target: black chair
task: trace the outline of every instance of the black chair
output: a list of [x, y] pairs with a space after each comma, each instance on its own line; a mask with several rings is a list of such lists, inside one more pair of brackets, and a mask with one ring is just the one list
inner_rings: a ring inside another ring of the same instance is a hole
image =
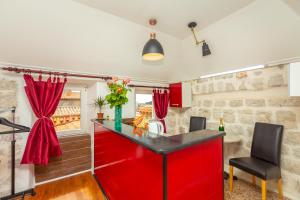
[[190, 132], [200, 130], [206, 129], [206, 118], [204, 117], [191, 116], [190, 119], [189, 133]]
[[283, 131], [283, 126], [281, 125], [262, 123], [257, 122], [255, 125], [250, 157], [233, 158], [229, 160], [230, 170], [230, 192], [234, 191], [233, 190], [233, 166], [248, 173], [252, 175], [252, 182], [255, 186], [256, 182], [256, 177], [261, 178], [262, 200], [266, 200], [266, 180], [275, 179], [278, 181], [278, 185], [279, 199], [283, 199], [282, 188], [281, 171], [280, 167], [281, 147]]

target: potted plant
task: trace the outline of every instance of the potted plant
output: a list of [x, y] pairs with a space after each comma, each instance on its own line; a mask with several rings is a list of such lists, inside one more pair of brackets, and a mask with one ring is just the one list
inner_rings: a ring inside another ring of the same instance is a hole
[[94, 104], [95, 106], [99, 108], [99, 113], [97, 113], [98, 117], [98, 119], [104, 119], [104, 113], [102, 111], [103, 106], [107, 104], [106, 101], [106, 99], [101, 97], [102, 96], [100, 96], [96, 98]]
[[110, 92], [105, 98], [110, 106], [110, 108], [115, 108], [115, 126], [117, 127], [121, 127], [122, 113], [122, 105], [126, 104], [128, 101], [127, 92], [130, 91], [131, 91], [127, 86], [130, 81], [129, 79], [121, 80], [117, 79], [119, 78], [114, 77], [112, 80], [113, 81], [108, 81], [107, 84]]

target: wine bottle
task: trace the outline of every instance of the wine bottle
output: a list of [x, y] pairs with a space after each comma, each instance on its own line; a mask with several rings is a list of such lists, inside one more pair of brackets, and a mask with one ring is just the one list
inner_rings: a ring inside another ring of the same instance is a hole
[[224, 122], [223, 118], [220, 118], [219, 131], [225, 131]]

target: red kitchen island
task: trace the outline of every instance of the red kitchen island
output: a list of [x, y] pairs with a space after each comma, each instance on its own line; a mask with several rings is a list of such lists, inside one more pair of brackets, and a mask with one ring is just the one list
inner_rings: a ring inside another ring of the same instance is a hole
[[217, 131], [207, 130], [198, 131], [166, 137], [144, 131], [138, 130], [131, 126], [125, 124], [119, 129], [115, 129], [113, 121], [100, 121], [94, 120], [94, 175], [105, 195], [110, 200], [216, 200], [220, 200], [224, 199], [223, 188], [224, 184], [223, 179], [223, 137], [226, 133]]

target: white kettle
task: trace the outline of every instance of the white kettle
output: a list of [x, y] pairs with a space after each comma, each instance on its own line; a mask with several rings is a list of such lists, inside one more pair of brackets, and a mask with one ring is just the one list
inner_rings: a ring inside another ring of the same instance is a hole
[[160, 134], [164, 133], [164, 127], [162, 123], [160, 121], [156, 120], [150, 120], [148, 123], [148, 131], [152, 133]]

